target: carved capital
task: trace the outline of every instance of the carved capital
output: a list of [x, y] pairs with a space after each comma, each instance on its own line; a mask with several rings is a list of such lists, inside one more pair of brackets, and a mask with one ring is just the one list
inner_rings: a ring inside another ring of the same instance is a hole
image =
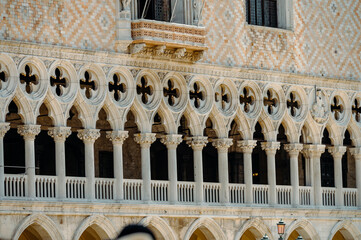
[[134, 141], [139, 144], [142, 146], [140, 147], [149, 148], [154, 141], [156, 141], [156, 134], [154, 133], [141, 133], [139, 134], [135, 134], [134, 137]]
[[36, 136], [37, 135], [39, 134], [41, 130], [41, 126], [39, 125], [20, 125], [22, 126], [18, 126], [18, 132], [22, 137], [23, 135], [24, 140], [34, 140]]
[[65, 142], [66, 138], [69, 137], [72, 132], [71, 131], [71, 127], [53, 127], [55, 128], [50, 128], [47, 134], [53, 138], [55, 142], [60, 141]]
[[349, 150], [352, 156], [354, 156], [355, 160], [360, 160], [361, 162], [361, 147], [357, 147], [355, 148], [350, 148]]
[[174, 134], [170, 135], [168, 135], [162, 136], [161, 142], [166, 145], [168, 149], [176, 149], [178, 145], [182, 142], [182, 135]]
[[83, 130], [78, 130], [78, 135], [77, 133], [78, 138], [82, 140], [85, 143], [94, 143], [100, 136], [100, 130], [98, 129], [81, 129]]
[[219, 139], [215, 139], [212, 141], [212, 145], [220, 152], [228, 152], [229, 147], [233, 145], [233, 139], [231, 138], [223, 138]]
[[193, 150], [197, 150], [200, 151], [207, 145], [208, 141], [208, 137], [198, 136], [194, 137], [187, 138], [187, 143]]
[[181, 58], [185, 56], [186, 50], [185, 48], [180, 48], [176, 50], [174, 54], [176, 58]]
[[114, 145], [118, 144], [122, 145], [124, 142], [127, 137], [128, 139], [128, 131], [122, 131], [119, 130], [115, 131], [108, 131], [106, 132], [106, 136]]
[[325, 145], [317, 144], [313, 145], [304, 145], [304, 147], [302, 151], [303, 155], [307, 158], [314, 159], [320, 158], [322, 153], [324, 153], [325, 149]]
[[246, 153], [251, 154], [254, 148], [255, 146], [256, 148], [257, 142], [256, 140], [243, 140], [241, 141], [237, 141], [237, 147], [239, 147], [243, 153]]
[[284, 146], [284, 150], [288, 152], [291, 158], [292, 157], [298, 157], [299, 153], [303, 148], [303, 144], [295, 143], [291, 144], [285, 144]]
[[4, 122], [5, 123], [0, 123], [0, 138], [3, 138], [6, 133], [10, 128], [10, 123]]
[[329, 153], [333, 156], [335, 160], [341, 160], [343, 156], [347, 149], [345, 146], [335, 146], [331, 147], [328, 147], [327, 149]]
[[131, 44], [129, 48], [130, 48], [130, 54], [136, 54], [140, 52], [145, 48], [146, 44], [144, 43], [138, 43], [134, 44]]
[[280, 142], [262, 142], [261, 144], [262, 150], [264, 150], [268, 156], [268, 154], [273, 154], [275, 155], [277, 150], [281, 149], [280, 148]]

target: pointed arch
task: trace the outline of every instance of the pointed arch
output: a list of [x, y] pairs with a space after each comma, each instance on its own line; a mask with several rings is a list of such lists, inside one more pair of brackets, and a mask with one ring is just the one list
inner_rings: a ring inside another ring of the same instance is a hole
[[[180, 120], [178, 119], [174, 119], [174, 115], [171, 112], [168, 107], [167, 108], [163, 102], [158, 109], [158, 113], [160, 116], [165, 129], [166, 133], [171, 134], [176, 134], [178, 129], [178, 124], [176, 123]], [[181, 115], [182, 114], [178, 115], [181, 116]]]
[[252, 127], [249, 121], [244, 114], [239, 108], [234, 119], [239, 129], [238, 130], [238, 131], [241, 135], [243, 140], [252, 140], [253, 138], [254, 125]]
[[17, 106], [19, 110], [19, 114], [21, 117], [25, 125], [26, 124], [36, 124], [36, 118], [34, 114], [34, 113], [29, 101], [28, 100], [24, 95], [19, 88], [18, 88], [13, 100]]
[[51, 119], [52, 119], [54, 126], [66, 126], [66, 119], [63, 113], [61, 106], [54, 96], [50, 95], [49, 92], [48, 93], [45, 98], [43, 103], [44, 103], [47, 108], [49, 112], [48, 114]]
[[267, 225], [259, 218], [252, 218], [254, 219], [249, 219], [246, 221], [244, 223], [236, 234], [234, 240], [240, 240], [243, 234], [248, 230], [252, 229], [253, 231], [250, 232], [255, 233], [256, 233], [257, 236], [254, 237], [261, 239], [266, 233], [271, 240], [274, 239], [272, 233]]
[[167, 222], [163, 219], [159, 217], [155, 216], [150, 216], [152, 217], [147, 217], [142, 219], [139, 223], [145, 226], [156, 229], [162, 236], [164, 240], [175, 240], [177, 239], [176, 235], [172, 229]]
[[355, 121], [351, 121], [348, 126], [347, 129], [349, 131], [351, 140], [352, 140], [353, 145], [357, 147], [361, 146], [361, 130], [357, 123]]
[[286, 230], [285, 235], [285, 239], [288, 239], [292, 232], [296, 230], [302, 235], [303, 239], [308, 240], [320, 240], [319, 234], [312, 224], [306, 219], [299, 219], [294, 221], [293, 221]]
[[287, 115], [286, 114], [281, 123], [285, 129], [285, 133], [287, 137], [288, 142], [293, 143], [299, 143], [299, 141], [301, 134], [301, 130], [299, 129], [298, 128], [293, 120], [290, 116]]
[[107, 116], [107, 120], [113, 130], [122, 130], [124, 129], [124, 125], [126, 121], [126, 116], [130, 109], [128, 108], [124, 108], [120, 110], [115, 104], [114, 105], [108, 96], [103, 106], [103, 107], [98, 110], [97, 116], [102, 108], [105, 110]]
[[[341, 147], [343, 144], [343, 140], [344, 130], [343, 132], [341, 128], [345, 128], [339, 126], [333, 121], [328, 121], [325, 127], [328, 131], [330, 135], [329, 137], [330, 137], [332, 145], [336, 146], [340, 145]], [[323, 131], [321, 133], [321, 139], [322, 139], [324, 128]]]
[[208, 240], [225, 240], [227, 239], [224, 233], [220, 227], [213, 219], [209, 218], [202, 217], [194, 221], [188, 229], [183, 239], [185, 240], [189, 240], [193, 233], [198, 229], [199, 229], [204, 233]]
[[204, 124], [202, 124], [199, 118], [197, 113], [188, 105], [183, 115], [185, 116], [188, 121], [188, 125], [192, 135], [195, 136], [203, 136]]
[[328, 238], [329, 239], [331, 240], [338, 231], [340, 231], [343, 237], [347, 240], [361, 239], [361, 233], [359, 229], [349, 220], [344, 220], [346, 221], [340, 221], [337, 223], [336, 223], [332, 229]]
[[321, 144], [321, 138], [322, 140], [321, 134], [323, 127], [322, 125], [316, 124], [311, 115], [312, 114], [308, 114], [306, 121], [304, 123], [302, 130], [303, 131], [302, 134], [305, 139], [304, 138], [304, 143], [317, 144]]
[[227, 125], [224, 119], [224, 116], [218, 111], [213, 108], [209, 115], [209, 117], [214, 125], [213, 128], [218, 138], [224, 138], [228, 137], [228, 130], [226, 125]]
[[109, 219], [102, 215], [93, 215], [84, 219], [79, 226], [74, 234], [73, 239], [75, 240], [79, 240], [82, 235], [86, 230], [88, 227], [92, 227], [102, 240], [103, 239], [110, 239], [115, 238], [117, 233], [113, 224]]
[[156, 111], [152, 111], [151, 115], [149, 120], [146, 112], [140, 104], [135, 102], [130, 109], [133, 114], [135, 118], [135, 122], [140, 132], [146, 133], [147, 132], [151, 132], [152, 124], [151, 126], [150, 119], [154, 119], [153, 118], [156, 113]]
[[[90, 108], [85, 104], [80, 101], [79, 95], [74, 102], [73, 106], [75, 107], [78, 112], [78, 117], [81, 122], [83, 127], [86, 128], [95, 128], [95, 126], [96, 120], [93, 119]], [[66, 119], [68, 119], [68, 117], [69, 111], [65, 114], [67, 114]], [[70, 111], [70, 108], [69, 109]]]
[[262, 128], [262, 132], [264, 135], [265, 140], [270, 141], [276, 141], [277, 139], [278, 127], [280, 123], [280, 122], [273, 120], [268, 116], [267, 115], [263, 109], [262, 112], [258, 121]]
[[14, 234], [12, 239], [19, 239], [19, 238], [24, 231], [30, 226], [34, 225], [40, 236], [44, 239], [49, 238], [53, 240], [63, 240], [64, 238], [60, 231], [58, 230], [57, 226], [48, 216], [41, 214], [33, 214], [23, 219], [19, 225], [19, 226]]

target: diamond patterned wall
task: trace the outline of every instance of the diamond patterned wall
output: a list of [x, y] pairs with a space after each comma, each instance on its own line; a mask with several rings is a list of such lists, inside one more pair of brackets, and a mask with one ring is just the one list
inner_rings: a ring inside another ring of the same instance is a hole
[[[203, 23], [208, 32], [207, 41], [209, 49], [206, 53], [203, 62], [213, 64], [235, 67], [243, 66], [252, 68], [272, 70], [286, 72], [295, 72], [319, 76], [344, 78], [361, 80], [361, 1], [355, 0], [293, 0], [294, 31], [290, 31], [246, 25], [245, 20], [245, 5], [244, 0], [206, 0], [205, 8], [203, 12]], [[0, 5], [0, 39], [13, 40], [59, 45], [85, 49], [114, 51], [116, 34], [115, 28], [116, 20], [115, 0], [45, 0], [41, 1], [31, 0], [1, 0]]]

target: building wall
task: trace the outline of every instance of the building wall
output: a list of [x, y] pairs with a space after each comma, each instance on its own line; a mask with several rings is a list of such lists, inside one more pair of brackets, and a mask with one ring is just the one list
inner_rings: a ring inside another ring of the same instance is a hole
[[[246, 25], [244, 0], [207, 0], [203, 13], [203, 24], [207, 30], [207, 43], [208, 49], [202, 62], [206, 63], [226, 66], [265, 69], [286, 72], [294, 72], [310, 75], [361, 80], [361, 67], [358, 63], [361, 59], [361, 35], [359, 31], [361, 24], [361, 2], [352, 0], [338, 1], [321, 0], [317, 1], [293, 0], [293, 11], [294, 25], [293, 30], [284, 30], [252, 26]], [[115, 0], [94, 0], [77, 2], [68, 0], [64, 1], [41, 1], [21, 0], [11, 1], [7, 0], [0, 3], [0, 39], [59, 45], [76, 48], [95, 50], [115, 51], [116, 28], [116, 21], [117, 13]]]

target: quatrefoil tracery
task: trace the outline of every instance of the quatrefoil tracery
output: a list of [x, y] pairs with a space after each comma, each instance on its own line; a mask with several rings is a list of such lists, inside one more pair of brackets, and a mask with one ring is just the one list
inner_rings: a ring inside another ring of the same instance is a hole
[[296, 93], [292, 92], [289, 95], [289, 99], [287, 101], [287, 107], [290, 111], [290, 113], [292, 117], [296, 117], [297, 116], [299, 111], [300, 111], [301, 106], [300, 102]]
[[67, 88], [69, 84], [67, 78], [63, 77], [63, 72], [58, 68], [56, 68], [55, 71], [55, 77], [53, 76], [50, 77], [50, 83], [52, 87], [55, 87], [55, 91], [58, 96], [62, 96], [64, 88]]
[[279, 105], [279, 100], [275, 97], [274, 96], [275, 94], [269, 89], [268, 88], [266, 95], [268, 96], [264, 97], [263, 103], [264, 101], [264, 106], [266, 107], [268, 114], [272, 115], [276, 112]]
[[3, 87], [2, 85], [3, 81], [4, 83], [7, 82], [7, 75], [5, 71], [6, 70], [2, 70], [2, 66], [0, 64], [0, 89], [1, 91]]
[[357, 98], [355, 98], [354, 103], [352, 106], [352, 114], [354, 115], [356, 122], [360, 123], [361, 121], [361, 100]]
[[28, 94], [30, 94], [32, 93], [34, 89], [33, 90], [33, 85], [38, 85], [39, 83], [38, 76], [34, 74], [32, 74], [32, 69], [29, 65], [25, 65], [25, 73], [20, 73], [20, 82], [21, 84], [25, 84], [25, 89]]
[[333, 112], [334, 116], [337, 121], [341, 120], [342, 116], [344, 112], [344, 107], [340, 99], [340, 97], [336, 96], [333, 99], [333, 101], [331, 105], [331, 112]]
[[243, 105], [244, 112], [249, 113], [252, 109], [255, 103], [255, 99], [253, 94], [251, 94], [251, 91], [246, 87], [244, 87], [242, 92], [244, 93], [242, 95], [241, 93], [239, 100], [240, 98], [240, 104]]
[[113, 77], [113, 82], [109, 82], [108, 85], [109, 92], [113, 92], [114, 90], [114, 95], [113, 95], [115, 100], [118, 101], [122, 99], [122, 93], [123, 95], [126, 91], [126, 86], [125, 84], [121, 82], [121, 77], [116, 74], [114, 74]]
[[94, 93], [92, 92], [97, 90], [97, 86], [96, 81], [92, 79], [92, 76], [90, 72], [86, 71], [85, 71], [84, 75], [84, 79], [80, 79], [80, 87], [81, 89], [85, 89], [85, 94], [86, 98], [91, 99], [93, 94]]
[[201, 103], [205, 100], [205, 95], [204, 91], [202, 91], [199, 85], [199, 83], [195, 82], [193, 85], [193, 90], [191, 90], [189, 91], [190, 99], [194, 101], [194, 107], [198, 109], [199, 108], [201, 107]]
[[150, 103], [150, 99], [149, 99], [153, 94], [153, 87], [149, 84], [148, 83], [147, 79], [144, 77], [142, 77], [140, 83], [136, 85], [138, 86], [136, 88], [138, 96], [139, 95], [141, 95], [141, 102], [142, 100], [143, 104], [147, 104]]
[[218, 88], [215, 94], [215, 100], [220, 106], [221, 110], [226, 111], [229, 106], [231, 97], [230, 96], [230, 92], [226, 85], [222, 84], [218, 87]]
[[173, 80], [169, 79], [167, 82], [167, 87], [164, 87], [163, 89], [163, 93], [164, 97], [168, 99], [167, 101], [170, 106], [174, 106], [176, 104], [176, 100], [179, 99], [180, 95], [180, 90], [174, 86], [174, 84]]

